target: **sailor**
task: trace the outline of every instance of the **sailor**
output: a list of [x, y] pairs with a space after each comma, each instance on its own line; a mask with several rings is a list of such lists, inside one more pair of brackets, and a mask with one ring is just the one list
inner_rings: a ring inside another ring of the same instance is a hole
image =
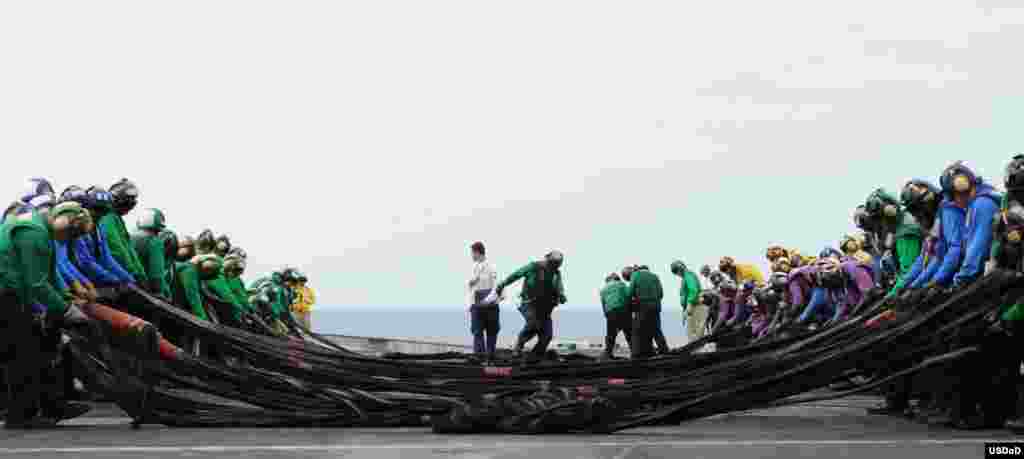
[[139, 191], [135, 184], [123, 178], [109, 188], [112, 199], [112, 205], [114, 212], [107, 213], [98, 223], [114, 258], [125, 269], [133, 275], [137, 283], [141, 285], [148, 285], [148, 281], [145, 268], [134, 249], [129, 233], [124, 222], [123, 217], [132, 211], [136, 207]]
[[226, 257], [232, 248], [232, 245], [228, 236], [224, 235], [219, 235], [215, 240], [214, 253], [222, 258]]
[[604, 358], [613, 359], [618, 333], [623, 334], [628, 345], [632, 348], [632, 318], [627, 303], [628, 288], [617, 273], [611, 273], [605, 279], [605, 286], [599, 291], [606, 322], [606, 330]]
[[37, 214], [25, 213], [10, 219], [0, 227], [0, 298], [6, 312], [0, 325], [3, 329], [2, 349], [7, 361], [7, 378], [12, 395], [4, 428], [13, 429], [52, 427], [59, 421], [80, 416], [89, 410], [86, 405], [72, 404], [61, 400], [58, 377], [51, 367], [52, 358], [46, 350], [56, 331], [55, 324], [59, 324], [70, 309], [59, 291], [54, 288], [55, 254], [49, 239], [66, 241], [83, 233], [88, 215], [76, 202], [64, 202], [54, 207], [41, 219], [33, 218]]
[[844, 255], [853, 259], [860, 263], [870, 267], [874, 266], [873, 258], [868, 252], [864, 250], [865, 237], [863, 232], [858, 234], [845, 234], [840, 244], [840, 247]]
[[757, 285], [764, 285], [764, 277], [759, 269], [755, 266], [751, 264], [737, 264], [732, 257], [727, 256], [720, 258], [719, 267], [719, 271], [729, 276], [737, 285], [741, 285], [749, 281], [753, 281]]
[[687, 332], [688, 342], [693, 342], [703, 337], [707, 315], [707, 307], [700, 302], [700, 295], [702, 287], [698, 278], [683, 262], [677, 260], [670, 265], [670, 270], [673, 274], [682, 278], [682, 284], [680, 288], [680, 302], [683, 309], [684, 328]]
[[[920, 253], [906, 274], [898, 279], [888, 295], [893, 296], [907, 288], [920, 288], [927, 284], [929, 279], [937, 270], [949, 244], [945, 234], [941, 229], [940, 203], [943, 199], [941, 189], [929, 182], [918, 179], [914, 179], [907, 182], [904, 186], [900, 196], [901, 202], [906, 210], [921, 224], [922, 233], [926, 235], [923, 241]], [[946, 220], [957, 219], [958, 215], [949, 215]], [[951, 209], [943, 212], [956, 212]]]
[[633, 334], [631, 344], [631, 355], [632, 359], [648, 358], [654, 355], [652, 347], [652, 341], [656, 341], [660, 352], [666, 354], [669, 350], [660, 327], [661, 304], [663, 299], [663, 290], [661, 280], [645, 266], [638, 266], [630, 272], [630, 281], [627, 290], [627, 297], [630, 303], [632, 315]]
[[532, 351], [532, 355], [526, 358], [539, 359], [544, 355], [553, 336], [552, 312], [557, 306], [566, 302], [566, 298], [560, 269], [564, 262], [564, 255], [558, 250], [547, 253], [542, 260], [531, 262], [511, 274], [496, 286], [496, 294], [501, 298], [504, 288], [522, 279], [524, 282], [521, 294], [521, 309], [526, 319], [524, 327], [519, 334], [515, 348], [516, 354], [521, 354], [526, 342], [537, 336], [537, 342]]
[[137, 225], [138, 230], [132, 237], [133, 247], [146, 273], [147, 283], [146, 288], [150, 293], [168, 298], [172, 296], [171, 288], [167, 281], [167, 262], [165, 258], [166, 246], [165, 241], [159, 237], [161, 231], [166, 229], [165, 217], [162, 211], [150, 208], [142, 211], [138, 218]]
[[493, 360], [495, 355], [498, 335], [500, 328], [500, 311], [498, 301], [489, 302], [487, 298], [493, 295], [497, 280], [497, 273], [494, 265], [487, 260], [485, 245], [478, 240], [470, 246], [471, 258], [474, 262], [472, 274], [467, 284], [471, 293], [471, 303], [469, 308], [471, 317], [471, 332], [473, 336], [474, 352], [480, 356], [485, 356], [489, 360]]
[[[869, 195], [864, 205], [870, 219], [874, 220], [879, 231], [878, 238], [884, 245], [882, 285], [887, 287], [895, 284], [896, 280], [907, 275], [920, 252], [924, 236], [921, 226], [911, 214], [907, 212], [898, 199], [883, 188], [879, 188]], [[891, 260], [887, 265], [886, 260]]]
[[[82, 272], [86, 276], [99, 288], [124, 286], [135, 283], [135, 277], [122, 267], [113, 256], [104, 234], [97, 225], [93, 223], [85, 234], [71, 242], [71, 250], [73, 261]], [[78, 197], [78, 202], [88, 210], [94, 222], [101, 222], [112, 210], [112, 195], [104, 189], [100, 187], [93, 186], [85, 190], [84, 194]]]

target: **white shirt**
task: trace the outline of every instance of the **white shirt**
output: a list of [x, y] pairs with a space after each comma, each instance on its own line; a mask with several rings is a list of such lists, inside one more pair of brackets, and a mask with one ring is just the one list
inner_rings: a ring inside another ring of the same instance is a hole
[[473, 291], [485, 291], [495, 289], [497, 282], [497, 274], [495, 266], [485, 259], [480, 262], [474, 263], [473, 272], [472, 276], [470, 280], [475, 282], [470, 289]]

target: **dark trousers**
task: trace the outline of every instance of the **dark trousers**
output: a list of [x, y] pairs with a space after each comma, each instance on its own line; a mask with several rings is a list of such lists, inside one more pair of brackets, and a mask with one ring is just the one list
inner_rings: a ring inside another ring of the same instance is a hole
[[478, 354], [486, 354], [493, 357], [495, 353], [498, 334], [500, 330], [500, 310], [498, 306], [482, 306], [474, 305], [471, 309], [471, 330], [474, 340], [474, 352]]
[[669, 352], [669, 348], [662, 329], [661, 312], [661, 305], [658, 305], [656, 314], [654, 318], [655, 322], [653, 333], [652, 337], [659, 351], [663, 353]]
[[46, 414], [56, 413], [61, 401], [60, 384], [56, 369], [52, 365], [55, 356], [56, 338], [46, 335], [38, 325], [34, 323], [30, 312], [27, 307], [22, 306], [12, 294], [0, 298], [0, 306], [5, 312], [0, 317], [0, 354], [7, 367], [7, 385], [10, 401], [6, 419], [6, 423], [13, 424], [25, 422], [36, 416], [40, 409]]
[[632, 317], [628, 311], [624, 309], [611, 311], [606, 313], [606, 326], [605, 355], [609, 356], [613, 355], [618, 335], [621, 332], [630, 348], [632, 348]]
[[658, 326], [658, 317], [660, 314], [656, 304], [640, 304], [633, 307], [632, 320], [632, 331], [631, 354], [632, 359], [648, 358], [654, 354], [652, 345]]
[[537, 336], [537, 342], [532, 351], [535, 356], [540, 357], [545, 353], [549, 344], [553, 337], [553, 325], [551, 317], [551, 313], [553, 309], [553, 305], [527, 304], [520, 307], [522, 313], [526, 322], [523, 328], [519, 334], [516, 346], [516, 351], [521, 351], [527, 341]]

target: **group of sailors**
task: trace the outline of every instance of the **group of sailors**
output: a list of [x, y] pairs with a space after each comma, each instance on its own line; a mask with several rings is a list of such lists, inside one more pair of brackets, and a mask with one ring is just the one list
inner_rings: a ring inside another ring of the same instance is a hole
[[[897, 195], [881, 187], [871, 192], [852, 214], [858, 233], [844, 235], [835, 246], [826, 246], [814, 256], [803, 255], [799, 250], [774, 243], [764, 252], [772, 270], [766, 278], [755, 265], [721, 257], [716, 270], [705, 264], [696, 274], [682, 260], [670, 263], [670, 271], [681, 280], [679, 300], [690, 342], [711, 333], [719, 348], [767, 341], [807, 330], [833, 326], [856, 314], [860, 308], [881, 299], [907, 298], [924, 291], [948, 294], [968, 286], [992, 269], [1024, 270], [1024, 154], [1010, 158], [1004, 172], [1004, 191], [998, 191], [965, 162], [958, 160], [941, 171], [937, 183], [919, 178], [904, 183]], [[991, 368], [957, 366], [945, 369], [956, 377], [932, 378], [926, 389], [909, 387], [919, 379], [903, 379], [887, 388], [886, 405], [871, 410], [875, 413], [907, 415], [924, 422], [966, 428], [1005, 426], [1024, 430], [1024, 418], [1018, 420], [1016, 404], [1022, 354], [1016, 351], [1024, 334], [1024, 302], [1010, 297], [1006, 305], [990, 314], [991, 327], [985, 337], [983, 361], [998, 362]], [[519, 279], [525, 279], [520, 309], [527, 320], [514, 350], [519, 353], [529, 338], [540, 337], [529, 358], [539, 358], [551, 340], [551, 311], [566, 300], [559, 270], [564, 256], [557, 251], [520, 269], [500, 282], [469, 284], [477, 290], [471, 307], [477, 352], [493, 355], [497, 321], [497, 302], [484, 300], [493, 289], [500, 296], [501, 290]], [[605, 353], [611, 359], [618, 333], [624, 333], [632, 358], [646, 358], [669, 351], [661, 327], [661, 311], [664, 294], [661, 280], [645, 266], [632, 265], [606, 276], [600, 295], [607, 323]], [[475, 279], [484, 273], [496, 280], [493, 267], [488, 267], [480, 242], [474, 247]], [[920, 399], [913, 407], [910, 399]]]
[[[138, 211], [135, 233], [130, 233], [124, 218], [136, 208], [140, 190], [131, 180], [121, 179], [109, 188], [70, 186], [57, 195], [48, 179], [31, 177], [24, 192], [5, 209], [0, 226], [0, 301], [7, 312], [0, 320], [8, 392], [6, 428], [46, 427], [83, 414], [89, 407], [71, 401], [85, 397], [75, 386], [71, 360], [60, 345], [62, 330], [89, 322], [81, 309], [88, 304], [105, 303], [156, 323], [160, 319], [137, 299], [138, 289], [194, 314], [198, 318], [269, 335], [288, 336], [291, 325], [310, 326], [309, 311], [315, 299], [304, 275], [295, 268], [285, 268], [258, 279], [247, 287], [242, 279], [248, 260], [246, 251], [234, 245], [226, 235], [215, 236], [208, 228], [195, 237], [177, 234], [168, 228], [165, 213], [152, 207]], [[163, 337], [189, 352], [222, 355], [170, 324], [160, 327]]]

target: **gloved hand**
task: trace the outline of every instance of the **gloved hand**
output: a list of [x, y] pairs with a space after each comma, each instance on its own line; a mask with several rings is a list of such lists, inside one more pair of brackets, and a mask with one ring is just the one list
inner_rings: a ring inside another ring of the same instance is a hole
[[559, 298], [559, 304], [565, 304], [567, 300], [568, 299], [564, 296], [566, 295], [560, 295]]

